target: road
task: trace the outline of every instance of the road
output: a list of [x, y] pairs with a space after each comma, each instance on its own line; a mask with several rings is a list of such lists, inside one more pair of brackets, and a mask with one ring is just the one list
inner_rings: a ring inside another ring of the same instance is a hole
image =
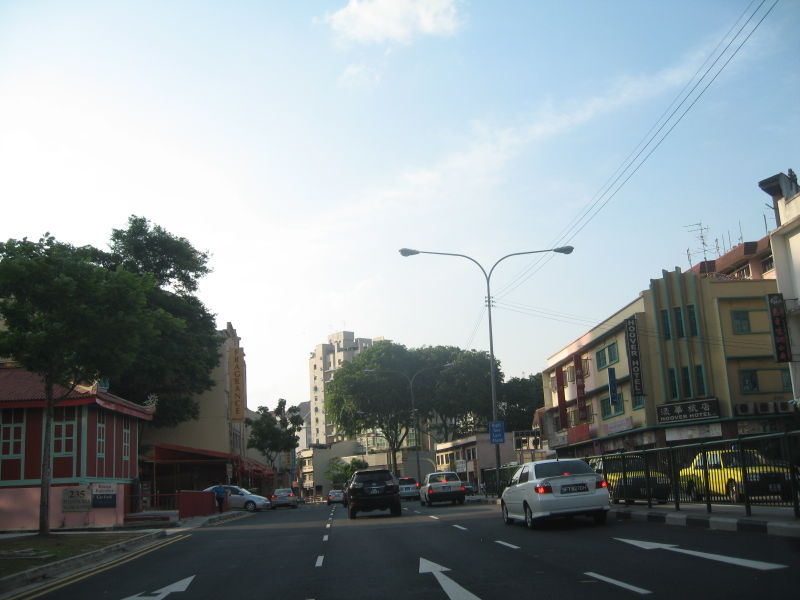
[[608, 525], [596, 525], [589, 519], [554, 521], [532, 532], [520, 524], [504, 525], [497, 505], [436, 505], [429, 508], [405, 502], [402, 518], [392, 517], [385, 511], [359, 514], [356, 520], [349, 520], [343, 507], [320, 505], [255, 513], [225, 524], [173, 534], [160, 546], [60, 582], [43, 595], [34, 595], [41, 586], [16, 598], [136, 600], [140, 599], [276, 599], [289, 600], [380, 599], [450, 600], [610, 598], [697, 598], [746, 597], [765, 598], [794, 597], [800, 587], [800, 539], [736, 532], [703, 530], [644, 522], [609, 520]]

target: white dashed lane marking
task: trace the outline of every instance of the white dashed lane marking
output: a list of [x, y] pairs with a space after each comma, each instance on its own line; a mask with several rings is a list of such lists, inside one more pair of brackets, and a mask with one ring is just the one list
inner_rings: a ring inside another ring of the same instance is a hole
[[316, 562], [315, 567], [321, 567], [323, 563], [324, 557], [324, 555], [320, 555], [319, 557], [318, 555]]
[[519, 546], [514, 545], [503, 541], [497, 540], [495, 540], [495, 543], [499, 544], [512, 549], [519, 549]]

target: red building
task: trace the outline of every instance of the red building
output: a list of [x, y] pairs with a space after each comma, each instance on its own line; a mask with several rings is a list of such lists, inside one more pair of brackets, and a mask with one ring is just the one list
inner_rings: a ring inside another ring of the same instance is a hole
[[[155, 408], [142, 406], [100, 390], [96, 386], [76, 388], [56, 406], [52, 427], [52, 485], [50, 499], [50, 521], [52, 529], [78, 527], [105, 527], [123, 523], [131, 488], [138, 475], [138, 451], [140, 422], [152, 420]], [[37, 529], [38, 521], [45, 398], [43, 382], [40, 377], [19, 367], [0, 364], [0, 530]], [[68, 390], [57, 386], [53, 393], [58, 397], [63, 396]]]

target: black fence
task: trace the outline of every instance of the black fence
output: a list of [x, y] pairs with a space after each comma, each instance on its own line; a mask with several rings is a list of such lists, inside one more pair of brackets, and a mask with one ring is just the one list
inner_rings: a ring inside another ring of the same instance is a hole
[[[597, 472], [603, 474], [607, 481], [612, 502], [632, 503], [638, 501], [647, 501], [647, 505], [673, 503], [678, 510], [681, 503], [705, 503], [709, 513], [715, 504], [741, 504], [749, 517], [752, 506], [774, 506], [793, 507], [795, 516], [800, 518], [800, 431], [782, 433], [631, 452], [622, 452], [585, 458]], [[501, 470], [501, 485], [504, 478]]]

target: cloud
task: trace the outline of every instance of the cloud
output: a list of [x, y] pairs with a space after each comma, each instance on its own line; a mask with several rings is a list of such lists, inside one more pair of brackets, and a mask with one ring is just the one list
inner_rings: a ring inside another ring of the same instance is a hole
[[457, 3], [461, 0], [349, 0], [347, 6], [331, 14], [327, 14], [323, 19], [342, 39], [358, 43], [369, 44], [390, 42], [408, 44], [417, 35], [452, 36], [461, 28], [462, 21], [457, 13]]
[[380, 83], [381, 75], [379, 70], [360, 64], [353, 64], [348, 66], [339, 78], [339, 84], [345, 87], [358, 88], [372, 88], [376, 86]]

